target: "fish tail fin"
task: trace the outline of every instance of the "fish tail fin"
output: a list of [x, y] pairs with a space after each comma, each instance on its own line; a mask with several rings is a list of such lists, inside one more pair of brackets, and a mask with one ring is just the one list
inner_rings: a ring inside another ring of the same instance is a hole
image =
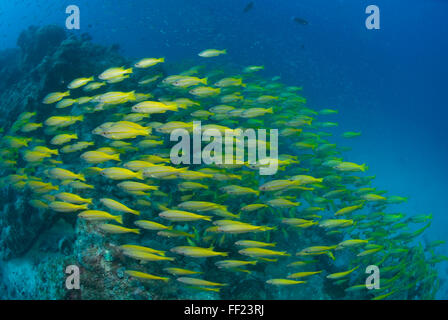
[[132, 210], [131, 213], [135, 215], [140, 215], [140, 211], [136, 210]]
[[120, 215], [121, 216], [116, 216], [115, 220], [119, 223], [122, 224], [123, 224], [122, 216]]
[[249, 264], [254, 265], [256, 265], [258, 261], [254, 260], [255, 261], [250, 261]]
[[115, 154], [111, 155], [111, 158], [112, 160], [121, 161], [120, 158], [120, 154], [118, 153], [119, 154]]
[[92, 76], [88, 78], [91, 82], [92, 81], [94, 80], [94, 76]]
[[165, 62], [165, 57], [163, 57], [158, 60], [161, 62]]
[[227, 54], [227, 49], [224, 49], [222, 50], [221, 51], [222, 54]]
[[168, 225], [167, 230], [173, 230], [173, 226], [169, 226]]
[[131, 67], [127, 69], [124, 71], [127, 73], [133, 73], [133, 68]]
[[201, 83], [204, 83], [202, 84], [207, 85], [208, 81], [208, 77], [204, 77], [206, 78], [201, 79]]
[[83, 174], [79, 174], [78, 177], [78, 179], [85, 182], [86, 180]]
[[93, 199], [91, 198], [87, 199], [86, 200], [88, 204], [93, 204]]
[[88, 207], [88, 204], [84, 204], [79, 207], [82, 209], [86, 209], [87, 211]]
[[[272, 107], [267, 109], [267, 113], [271, 113], [272, 114], [273, 112], [273, 108]], [[245, 86], [245, 85], [244, 84], [244, 86]]]
[[334, 261], [335, 259], [335, 257], [331, 251], [327, 251], [326, 254], [327, 255]]
[[361, 171], [364, 172], [368, 170], [369, 168], [370, 167], [366, 166], [366, 164], [362, 164], [361, 167]]
[[211, 217], [209, 216], [204, 216], [204, 218], [203, 219], [207, 221], [211, 221]]
[[131, 232], [136, 234], [140, 234], [140, 230], [138, 229], [131, 229]]
[[[161, 280], [165, 282], [167, 282], [171, 279], [167, 277], [163, 277]], [[162, 57], [162, 59], [163, 59], [163, 58]]]
[[135, 177], [140, 180], [144, 180], [143, 173], [143, 171], [140, 171], [136, 172], [136, 173]]
[[[130, 92], [129, 93], [129, 99], [133, 101], [137, 100], [136, 99], [135, 94], [135, 90], [134, 90]], [[131, 70], [132, 73], [132, 68], [130, 68]]]
[[64, 93], [65, 96], [69, 96], [70, 94], [70, 90], [69, 90], [65, 92]]
[[228, 253], [226, 252], [222, 252], [218, 255], [224, 256], [228, 256]]

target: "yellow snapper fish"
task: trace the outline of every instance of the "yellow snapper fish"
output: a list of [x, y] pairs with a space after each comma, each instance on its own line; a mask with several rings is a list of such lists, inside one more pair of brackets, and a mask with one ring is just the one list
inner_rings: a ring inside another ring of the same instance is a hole
[[299, 175], [289, 178], [289, 180], [296, 181], [300, 184], [298, 185], [304, 185], [316, 183], [321, 183], [323, 180], [323, 178], [315, 178], [311, 176], [303, 175]]
[[208, 49], [199, 53], [198, 56], [206, 58], [214, 57], [224, 54], [228, 53], [226, 49], [221, 50], [215, 49]]
[[98, 227], [101, 229], [101, 230], [107, 233], [114, 234], [121, 234], [132, 233], [139, 234], [140, 232], [140, 230], [139, 229], [135, 229], [127, 228], [121, 226], [110, 224], [103, 224]]
[[335, 213], [336, 217], [338, 215], [342, 215], [351, 213], [357, 210], [362, 208], [363, 206], [363, 204], [359, 204], [359, 205], [345, 207], [341, 209], [336, 212]]
[[118, 186], [122, 189], [128, 191], [142, 191], [157, 190], [158, 188], [158, 186], [153, 186], [142, 183], [131, 181], [125, 181], [118, 184]]
[[384, 197], [376, 194], [370, 193], [369, 193], [361, 196], [361, 198], [369, 202], [381, 201], [385, 201], [388, 199]]
[[112, 105], [121, 104], [131, 101], [135, 101], [136, 99], [135, 95], [135, 91], [130, 91], [132, 92], [108, 92], [99, 96], [94, 99], [92, 99], [96, 102], [98, 102]]
[[80, 181], [73, 181], [68, 184], [70, 188], [81, 190], [89, 189], [93, 189], [96, 188], [92, 185], [89, 185]]
[[360, 266], [357, 266], [352, 269], [347, 271], [342, 272], [334, 273], [327, 275], [327, 278], [330, 279], [339, 279], [344, 277], [348, 275], [357, 269]]
[[160, 126], [156, 128], [156, 131], [161, 133], [165, 133], [169, 134], [170, 133], [174, 130], [179, 129], [184, 129], [188, 131], [192, 131], [193, 127], [193, 124], [191, 123], [187, 123], [179, 121], [171, 121], [166, 123], [165, 123]]
[[338, 246], [311, 246], [313, 247], [309, 247], [302, 250], [296, 254], [297, 256], [312, 255], [317, 255], [326, 254], [331, 250], [335, 249]]
[[267, 203], [268, 205], [273, 207], [276, 208], [290, 208], [300, 206], [300, 202], [293, 202], [287, 199], [281, 198], [278, 198], [270, 200]]
[[67, 92], [56, 92], [48, 94], [43, 100], [43, 103], [46, 104], [52, 104], [57, 102], [61, 100], [65, 97], [70, 95], [70, 91], [65, 91]]
[[21, 132], [26, 133], [32, 132], [42, 127], [44, 125], [41, 123], [29, 123], [25, 125], [20, 129]]
[[48, 157], [50, 157], [52, 156], [48, 154], [35, 151], [29, 151], [29, 150], [24, 152], [24, 156], [23, 156], [25, 161], [33, 163], [34, 162], [40, 162], [44, 159]]
[[82, 89], [87, 92], [88, 92], [96, 90], [100, 88], [105, 85], [107, 85], [103, 82], [90, 82]]
[[257, 226], [242, 222], [238, 221], [230, 220], [219, 220], [214, 222], [214, 224], [218, 226], [218, 231], [220, 232], [236, 234], [240, 233], [255, 232], [262, 232], [272, 230], [276, 229], [274, 228], [276, 227], [261, 226]]
[[299, 284], [306, 283], [306, 281], [298, 281], [289, 279], [285, 279], [278, 278], [274, 279], [271, 279], [266, 281], [266, 283], [273, 285], [281, 286], [290, 285], [294, 285]]
[[264, 204], [250, 204], [241, 208], [240, 210], [244, 212], [251, 212], [268, 207], [268, 205]]
[[38, 151], [38, 152], [50, 154], [54, 155], [58, 155], [59, 153], [57, 149], [50, 149], [44, 146], [37, 146], [33, 148], [34, 151]]
[[228, 194], [233, 195], [241, 195], [254, 194], [258, 196], [259, 195], [259, 191], [251, 189], [252, 188], [237, 186], [239, 185], [230, 185], [226, 186], [219, 189], [221, 190]]
[[290, 275], [286, 276], [289, 278], [301, 278], [311, 276], [317, 274], [322, 273], [322, 271], [309, 271], [307, 272], [302, 272], [294, 273]]
[[60, 168], [53, 168], [48, 171], [49, 176], [54, 179], [61, 180], [78, 180], [85, 181], [84, 175], [80, 174], [76, 174], [68, 170]]
[[119, 76], [112, 78], [108, 80], [105, 81], [109, 84], [111, 84], [118, 83], [124, 81], [124, 80], [129, 78], [131, 76], [128, 74], [120, 76]]
[[61, 145], [66, 143], [69, 142], [74, 139], [78, 139], [78, 138], [77, 134], [60, 134], [55, 136], [51, 139], [50, 143], [56, 145]]
[[147, 220], [138, 220], [134, 222], [134, 224], [143, 229], [155, 231], [166, 230], [171, 230], [174, 228], [171, 226], [166, 226], [162, 224]]
[[169, 268], [164, 268], [163, 270], [173, 275], [178, 276], [185, 275], [202, 274], [203, 272], [196, 271], [179, 268], [171, 267]]
[[264, 69], [264, 66], [257, 66], [253, 65], [255, 66], [248, 66], [243, 69], [243, 72], [246, 73], [251, 73], [259, 71]]
[[330, 228], [345, 227], [353, 225], [354, 221], [349, 219], [328, 219], [321, 221], [319, 224], [320, 227], [326, 228]]
[[262, 116], [266, 114], [271, 114], [273, 113], [273, 109], [272, 107], [270, 108], [250, 108], [243, 111], [239, 116], [243, 118], [252, 118]]
[[237, 78], [227, 77], [229, 78], [224, 78], [215, 83], [214, 86], [221, 87], [242, 86], [245, 87], [246, 85], [242, 83], [242, 78]]
[[240, 240], [234, 243], [238, 246], [249, 247], [254, 247], [252, 248], [259, 247], [272, 247], [276, 246], [276, 243], [269, 243], [251, 240]]
[[137, 104], [132, 107], [132, 111], [135, 112], [146, 114], [160, 113], [164, 113], [167, 111], [176, 111], [178, 110], [177, 106], [169, 105], [162, 102], [154, 101], [145, 101]]
[[[184, 191], [187, 190], [193, 190], [206, 189], [210, 188], [206, 185], [194, 182], [183, 182], [178, 184], [180, 190]], [[182, 177], [182, 174], [179, 175]]]
[[196, 85], [201, 84], [207, 85], [208, 79], [206, 78], [201, 79], [196, 77], [186, 77], [188, 76], [179, 78], [170, 84], [177, 87], [186, 88]]
[[69, 83], [68, 88], [69, 89], [76, 89], [81, 87], [94, 80], [94, 76], [87, 78], [79, 78], [75, 79]]
[[257, 261], [250, 261], [232, 260], [222, 260], [215, 263], [215, 265], [219, 268], [229, 269], [236, 268], [243, 266], [250, 265], [256, 265]]
[[134, 250], [136, 249], [127, 250], [127, 249], [123, 251], [123, 254], [134, 259], [139, 260], [142, 262], [155, 261], [173, 261], [176, 259], [172, 257], [168, 257], [157, 254], [144, 251], [140, 250]]
[[99, 79], [104, 80], [110, 80], [114, 78], [121, 77], [127, 74], [131, 74], [133, 72], [133, 68], [125, 69], [122, 67], [117, 68], [113, 67], [115, 68], [110, 68], [106, 70], [98, 76]]
[[60, 200], [63, 201], [76, 204], [80, 204], [85, 203], [92, 204], [92, 199], [85, 199], [78, 195], [66, 192], [60, 192], [62, 193], [55, 194], [55, 197]]
[[94, 142], [81, 141], [71, 145], [67, 145], [61, 148], [61, 153], [71, 153], [83, 150], [94, 144]]
[[172, 252], [190, 257], [201, 258], [211, 257], [216, 256], [226, 256], [229, 254], [226, 252], [219, 252], [213, 251], [213, 248], [206, 248], [191, 246], [178, 246], [171, 249]]
[[84, 204], [78, 205], [70, 203], [59, 201], [54, 201], [49, 204], [50, 208], [55, 211], [60, 212], [75, 212], [81, 210], [87, 210], [88, 208], [88, 204]]
[[140, 213], [139, 211], [131, 209], [119, 202], [115, 200], [107, 198], [101, 198], [100, 201], [102, 204], [111, 210], [127, 213], [131, 213], [135, 215], [139, 215]]
[[355, 163], [349, 162], [341, 162], [337, 164], [332, 168], [339, 171], [358, 172], [360, 171], [363, 172], [367, 170], [368, 170], [368, 168], [365, 164], [359, 165]]
[[152, 76], [148, 76], [144, 77], [138, 82], [140, 86], [141, 85], [146, 85], [151, 83], [157, 80], [163, 76], [159, 74], [156, 75]]
[[120, 121], [118, 122], [108, 122], [96, 128], [91, 132], [94, 134], [98, 134], [110, 139], [118, 140], [125, 139], [130, 139], [134, 138], [138, 136], [147, 136], [151, 133], [152, 129], [149, 127], [144, 127], [136, 123], [128, 121]]
[[126, 162], [124, 165], [124, 167], [134, 171], [140, 171], [148, 167], [153, 166], [155, 164], [147, 161], [137, 160], [131, 160], [133, 161]]
[[129, 251], [127, 252], [138, 251], [147, 253], [151, 253], [163, 256], [165, 255], [165, 251], [161, 250], [154, 249], [149, 247], [139, 246], [140, 245], [125, 244], [127, 245], [122, 245], [118, 247], [123, 251]]
[[83, 153], [80, 157], [85, 161], [89, 163], [96, 164], [101, 163], [112, 160], [116, 161], [120, 161], [120, 155], [118, 154], [108, 154], [103, 152], [97, 151], [88, 151]]
[[35, 199], [31, 199], [29, 202], [29, 204], [33, 207], [37, 209], [45, 209], [49, 208], [48, 204], [42, 201], [43, 200]]
[[276, 191], [285, 189], [295, 185], [301, 185], [301, 182], [296, 180], [273, 180], [268, 182], [267, 182], [260, 186], [259, 189], [261, 191]]
[[84, 119], [84, 115], [79, 115], [81, 116], [53, 116], [48, 118], [44, 123], [44, 124], [48, 126], [61, 127], [66, 127], [75, 123], [78, 121], [83, 121]]
[[138, 271], [132, 270], [125, 270], [124, 272], [128, 275], [135, 278], [142, 280], [159, 280], [167, 282], [170, 280], [168, 277], [162, 277], [146, 273]]
[[142, 172], [134, 172], [130, 170], [124, 168], [116, 167], [110, 167], [101, 171], [100, 174], [103, 176], [113, 180], [125, 180], [135, 178], [140, 180], [144, 180]]
[[200, 86], [201, 87], [197, 87], [189, 91], [189, 93], [198, 97], [202, 97], [200, 98], [215, 96], [221, 93], [221, 89], [219, 88], [214, 88], [210, 87]]
[[86, 210], [78, 214], [78, 216], [84, 219], [91, 221], [97, 221], [114, 220], [123, 225], [122, 216], [116, 215], [112, 215], [109, 213], [104, 211], [96, 210]]
[[37, 193], [46, 193], [53, 190], [59, 190], [59, 186], [55, 186], [50, 183], [45, 183], [41, 181], [28, 181], [27, 184], [28, 187], [31, 188], [32, 192]]
[[187, 201], [179, 204], [178, 207], [183, 209], [186, 210], [190, 210], [199, 212], [206, 211], [210, 211], [218, 209], [223, 207], [224, 206], [215, 203], [202, 201]]
[[160, 213], [159, 212], [159, 216], [168, 220], [173, 221], [193, 221], [202, 220], [211, 221], [211, 217], [207, 216], [200, 215], [185, 211], [177, 210], [168, 210]]
[[143, 173], [145, 177], [156, 178], [161, 178], [169, 176], [177, 175], [181, 172], [186, 170], [189, 168], [180, 168], [180, 169], [168, 166], [162, 165], [153, 165], [143, 169]]
[[339, 250], [345, 248], [358, 246], [366, 244], [370, 241], [369, 240], [355, 239], [349, 239], [339, 243], [336, 248], [336, 250]]
[[241, 254], [244, 255], [251, 257], [259, 258], [260, 257], [268, 257], [285, 256], [289, 256], [291, 255], [284, 251], [276, 251], [268, 249], [255, 247], [249, 247], [251, 248], [247, 248], [237, 251]]
[[165, 62], [165, 58], [146, 58], [142, 59], [133, 65], [135, 66], [133, 67], [140, 68], [147, 68], [155, 65], [161, 63]]

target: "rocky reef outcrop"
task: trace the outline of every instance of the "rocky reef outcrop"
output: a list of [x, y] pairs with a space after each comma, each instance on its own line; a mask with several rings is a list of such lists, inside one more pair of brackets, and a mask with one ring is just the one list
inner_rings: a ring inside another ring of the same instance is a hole
[[[17, 48], [0, 51], [0, 114], [0, 126], [7, 129], [22, 111], [37, 111], [42, 116], [46, 115], [42, 101], [43, 96], [49, 92], [66, 90], [68, 82], [75, 78], [99, 73], [111, 65], [124, 65], [127, 61], [118, 53], [118, 46], [105, 47], [92, 43], [87, 33], [80, 36], [69, 35], [63, 28], [51, 26], [31, 27], [21, 33], [17, 42]], [[0, 211], [0, 299], [49, 299], [74, 298], [68, 294], [64, 288], [64, 265], [77, 259], [73, 247], [75, 236], [74, 221], [69, 221], [61, 225], [62, 218], [49, 211], [40, 211], [30, 206], [25, 199], [7, 186], [0, 189], [1, 205]]]

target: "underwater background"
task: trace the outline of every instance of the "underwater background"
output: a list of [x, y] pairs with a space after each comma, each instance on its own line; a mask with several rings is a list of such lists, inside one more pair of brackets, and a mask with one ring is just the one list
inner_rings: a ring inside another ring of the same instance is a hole
[[[286, 0], [281, 1], [265, 0], [243, 1], [205, 0], [61, 1], [0, 1], [0, 67], [4, 70], [13, 65], [19, 56], [15, 48], [19, 47], [29, 55], [19, 68], [5, 71], [0, 83], [2, 126], [8, 129], [22, 111], [7, 109], [32, 95], [42, 96], [58, 89], [43, 85], [15, 88], [15, 84], [50, 51], [61, 50], [60, 43], [65, 36], [57, 28], [39, 37], [39, 31], [27, 27], [54, 25], [65, 29], [65, 7], [74, 4], [81, 9], [81, 30], [66, 31], [78, 37], [82, 49], [69, 51], [66, 56], [62, 53], [59, 58], [69, 62], [73, 54], [73, 69], [80, 65], [99, 66], [103, 70], [145, 57], [165, 57], [167, 66], [170, 62], [193, 66], [200, 63], [197, 53], [208, 48], [226, 48], [227, 54], [219, 58], [221, 63], [235, 69], [251, 65], [264, 65], [261, 75], [267, 79], [277, 76], [288, 86], [302, 86], [308, 107], [318, 110], [328, 108], [339, 110], [339, 114], [327, 121], [337, 121], [339, 126], [332, 129], [331, 143], [352, 148], [344, 154], [344, 159], [369, 166], [368, 174], [376, 176], [374, 183], [380, 190], [387, 190], [389, 195], [408, 197], [407, 201], [393, 208], [408, 215], [433, 214], [432, 224], [419, 239], [422, 243], [447, 239], [448, 218], [446, 208], [448, 143], [446, 129], [448, 111], [446, 97], [447, 74], [448, 26], [444, 13], [448, 11], [448, 2], [440, 0], [417, 1], [379, 0], [374, 1]], [[29, 252], [31, 247], [21, 248], [19, 255], [2, 254], [3, 260], [0, 264], [0, 298], [5, 299], [73, 298], [61, 286], [65, 256], [69, 256], [74, 235], [68, 235], [61, 243], [60, 236], [64, 234], [64, 224], [47, 233], [44, 227], [29, 233], [37, 241], [59, 244], [56, 250], [49, 248], [47, 254]], [[381, 30], [367, 30], [365, 26], [365, 7], [376, 4], [381, 9]], [[448, 299], [448, 264], [444, 261], [436, 265], [441, 286], [433, 298]], [[93, 288], [85, 298], [149, 298], [142, 294], [129, 295], [112, 284], [115, 292], [98, 294]], [[345, 131], [362, 131], [362, 136], [352, 140], [340, 138]], [[2, 229], [13, 228], [19, 222], [3, 216]], [[65, 71], [55, 62], [45, 77], [48, 84], [51, 74]], [[14, 251], [14, 242], [0, 240], [2, 251]], [[40, 263], [53, 259], [60, 269], [51, 269]], [[448, 255], [448, 247], [444, 244], [437, 248], [437, 255]], [[305, 298], [288, 293], [273, 298]], [[347, 298], [325, 292], [320, 297]], [[44, 78], [42, 69], [37, 79], [31, 79], [38, 84]], [[180, 298], [210, 298], [184, 294]], [[4, 92], [14, 92], [15, 97], [4, 98]], [[312, 298], [319, 298], [320, 292], [315, 292]], [[174, 298], [172, 294], [161, 298]]]

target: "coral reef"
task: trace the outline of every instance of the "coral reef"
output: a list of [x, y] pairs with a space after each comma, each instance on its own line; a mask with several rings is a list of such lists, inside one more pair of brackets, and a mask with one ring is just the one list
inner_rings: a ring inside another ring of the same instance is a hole
[[[17, 42], [19, 48], [0, 51], [0, 71], [3, 75], [0, 79], [0, 111], [2, 115], [0, 122], [2, 128], [10, 125], [9, 121], [24, 111], [42, 110], [41, 99], [47, 91], [63, 90], [71, 79], [86, 74], [98, 72], [110, 65], [123, 65], [126, 61], [118, 52], [118, 46], [104, 47], [93, 44], [87, 34], [79, 37], [67, 35], [64, 29], [56, 26], [46, 26], [42, 27], [31, 27], [21, 33]], [[64, 288], [64, 261], [74, 259], [72, 244], [75, 235], [70, 233], [70, 228], [63, 228], [59, 233], [49, 233], [62, 218], [49, 211], [42, 212], [30, 206], [9, 187], [0, 189], [2, 201], [0, 225], [0, 277], [1, 281], [0, 298], [7, 299], [56, 299], [65, 298], [67, 293]], [[31, 258], [37, 254], [38, 259]], [[41, 244], [42, 238], [47, 240]]]

